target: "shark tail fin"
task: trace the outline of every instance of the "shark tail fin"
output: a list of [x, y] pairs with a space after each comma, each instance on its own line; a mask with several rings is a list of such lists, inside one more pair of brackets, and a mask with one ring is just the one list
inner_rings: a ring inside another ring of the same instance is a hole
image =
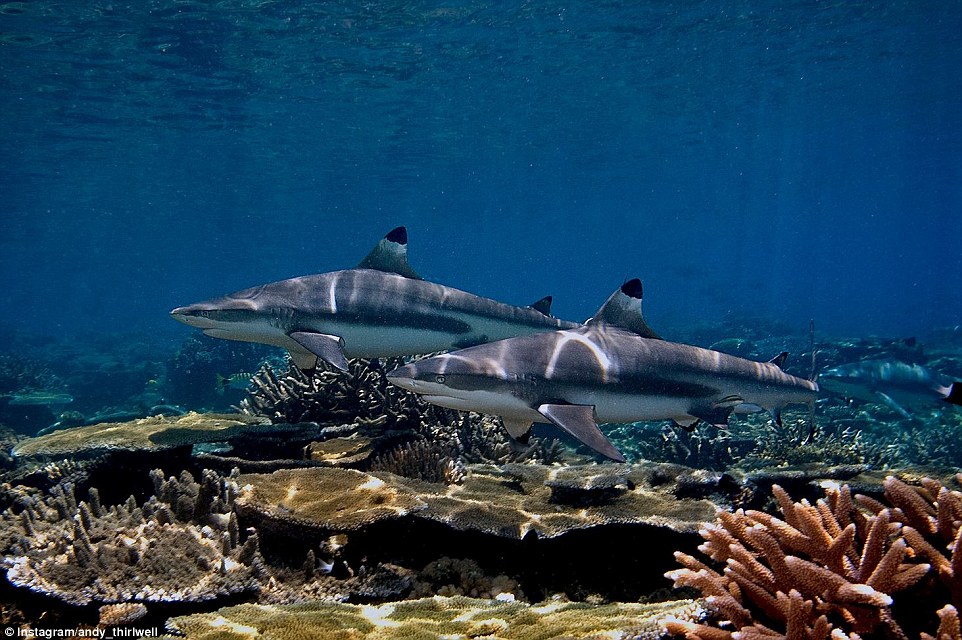
[[645, 338], [660, 339], [658, 335], [649, 327], [644, 319], [642, 311], [642, 299], [643, 289], [641, 281], [636, 278], [626, 282], [612, 294], [592, 318], [587, 321], [588, 325], [600, 323], [618, 327], [635, 333]]
[[955, 382], [950, 385], [948, 393], [944, 399], [946, 402], [957, 405], [962, 405], [962, 382]]
[[404, 226], [399, 226], [388, 233], [356, 267], [362, 269], [371, 269], [393, 273], [412, 279], [422, 279], [410, 266], [407, 259], [407, 244], [408, 240], [407, 231]]
[[221, 373], [216, 374], [215, 392], [219, 395], [223, 395], [229, 384], [229, 380], [224, 376]]

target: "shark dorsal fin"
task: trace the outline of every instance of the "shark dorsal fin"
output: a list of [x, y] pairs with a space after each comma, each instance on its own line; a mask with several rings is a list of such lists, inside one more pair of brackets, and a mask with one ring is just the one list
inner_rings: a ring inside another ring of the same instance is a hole
[[661, 339], [645, 322], [642, 312], [642, 282], [636, 278], [626, 282], [612, 294], [593, 317], [588, 320], [586, 324], [605, 324], [618, 327], [635, 333], [646, 338]]
[[360, 269], [370, 269], [393, 273], [413, 279], [422, 279], [410, 266], [407, 259], [407, 232], [405, 226], [399, 226], [388, 233], [356, 267]]
[[788, 352], [781, 352], [770, 360], [769, 363], [773, 364], [779, 368], [779, 369], [783, 369], [786, 361], [789, 354]]
[[549, 295], [544, 297], [528, 306], [533, 309], [548, 317], [551, 317], [551, 312], [552, 296]]

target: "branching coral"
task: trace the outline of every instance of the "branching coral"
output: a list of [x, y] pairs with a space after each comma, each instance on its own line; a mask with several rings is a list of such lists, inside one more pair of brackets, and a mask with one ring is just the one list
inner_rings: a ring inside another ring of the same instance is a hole
[[[959, 543], [962, 518], [962, 493], [951, 490], [934, 480], [926, 479], [916, 488], [890, 476], [884, 483], [887, 505], [863, 495], [853, 497], [847, 485], [829, 489], [824, 500], [794, 502], [777, 484], [772, 488], [784, 520], [760, 511], [719, 512], [718, 520], [701, 531], [705, 542], [698, 549], [725, 568], [720, 572], [699, 559], [680, 552], [675, 555], [684, 568], [667, 574], [679, 586], [698, 588], [718, 615], [719, 628], [679, 621], [668, 624], [669, 631], [692, 638], [749, 640], [755, 638], [853, 638], [875, 633], [893, 639], [934, 630], [937, 638], [959, 638], [958, 608], [962, 605], [962, 547]], [[925, 593], [925, 601], [946, 605], [937, 612], [940, 624], [936, 632], [936, 614], [902, 606], [895, 599], [905, 593], [904, 602]]]
[[237, 408], [245, 414], [267, 417], [274, 422], [300, 423], [311, 422], [323, 425], [353, 424], [356, 428], [383, 432], [394, 430], [406, 432], [410, 440], [405, 443], [391, 442], [390, 450], [377, 455], [372, 467], [431, 481], [444, 475], [442, 460], [452, 459], [457, 466], [469, 462], [516, 462], [526, 460], [553, 462], [561, 456], [556, 441], [533, 438], [524, 448], [512, 442], [500, 423], [493, 419], [469, 413], [461, 413], [431, 405], [418, 396], [389, 384], [385, 374], [403, 362], [399, 359], [382, 360], [350, 360], [348, 373], [320, 368], [309, 375], [291, 364], [285, 372], [278, 372], [266, 363], [251, 380], [251, 390]]
[[236, 489], [232, 482], [207, 471], [199, 484], [186, 472], [179, 478], [164, 479], [162, 472], [152, 472], [157, 494], [140, 506], [132, 496], [125, 504], [107, 508], [101, 504], [98, 492], [91, 488], [88, 501], [77, 501], [70, 483], [55, 486], [47, 496], [25, 493], [17, 511], [8, 508], [0, 517], [7, 575], [11, 583], [76, 604], [136, 601], [196, 601], [257, 589], [264, 572], [256, 535], [241, 544], [237, 518], [230, 513]]

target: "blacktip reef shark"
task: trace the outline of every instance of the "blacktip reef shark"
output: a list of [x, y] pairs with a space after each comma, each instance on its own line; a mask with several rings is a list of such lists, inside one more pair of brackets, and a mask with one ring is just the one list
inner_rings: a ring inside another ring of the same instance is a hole
[[885, 404], [904, 417], [913, 417], [907, 408], [933, 406], [936, 400], [941, 399], [951, 404], [962, 405], [962, 383], [952, 381], [945, 376], [918, 365], [912, 365], [896, 360], [867, 360], [859, 362], [841, 365], [826, 370], [819, 374], [818, 380], [823, 389], [847, 398], [855, 398], [866, 402]]
[[700, 420], [725, 426], [731, 413], [741, 405], [756, 405], [778, 416], [784, 406], [797, 403], [813, 406], [818, 389], [816, 383], [787, 374], [780, 368], [787, 354], [781, 354], [770, 362], [755, 362], [707, 349], [645, 337], [647, 329], [641, 314], [642, 285], [638, 279], [625, 282], [584, 326], [535, 335], [511, 338], [413, 362], [388, 373], [389, 382], [423, 396], [428, 402], [450, 408], [501, 416], [511, 437], [524, 439], [535, 422], [553, 424], [604, 456], [621, 463], [626, 459], [607, 439], [597, 424], [672, 419], [687, 427]]
[[314, 370], [319, 359], [345, 372], [348, 367], [347, 358], [369, 358], [424, 354], [468, 346], [504, 338], [580, 326], [550, 316], [551, 297], [546, 297], [527, 307], [516, 307], [419, 278], [407, 261], [407, 231], [400, 226], [387, 234], [356, 268], [293, 278], [263, 285], [172, 310], [170, 316], [213, 337], [273, 345], [287, 349], [299, 369]]

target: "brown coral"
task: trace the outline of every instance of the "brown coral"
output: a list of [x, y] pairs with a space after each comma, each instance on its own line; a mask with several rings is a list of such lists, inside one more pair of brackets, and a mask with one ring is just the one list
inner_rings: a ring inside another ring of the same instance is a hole
[[256, 535], [241, 544], [236, 517], [231, 514], [234, 491], [232, 482], [207, 472], [199, 484], [186, 472], [179, 478], [164, 479], [162, 472], [152, 473], [158, 493], [140, 506], [132, 495], [125, 504], [106, 508], [93, 488], [87, 501], [77, 501], [71, 484], [56, 485], [46, 497], [26, 493], [18, 508], [5, 510], [0, 516], [5, 568], [11, 583], [76, 604], [165, 601], [203, 601], [224, 595], [256, 590], [264, 573]]
[[275, 423], [316, 423], [320, 425], [352, 425], [357, 430], [364, 430], [366, 436], [382, 434], [390, 430], [406, 434], [407, 443], [390, 442], [391, 452], [380, 452], [373, 467], [433, 482], [445, 474], [446, 458], [454, 459], [453, 463], [484, 462], [555, 461], [561, 456], [557, 441], [534, 438], [524, 447], [513, 442], [498, 420], [471, 413], [461, 413], [429, 404], [419, 396], [387, 383], [386, 372], [404, 363], [396, 358], [382, 361], [357, 359], [349, 361], [349, 372], [318, 369], [309, 375], [291, 364], [287, 370], [278, 372], [267, 363], [253, 377], [248, 395], [237, 408], [244, 414], [268, 418]]
[[891, 507], [863, 495], [853, 497], [847, 485], [828, 489], [825, 497], [812, 505], [806, 500], [796, 503], [777, 485], [772, 487], [784, 520], [759, 511], [720, 512], [717, 521], [701, 532], [705, 542], [698, 549], [725, 567], [721, 572], [698, 559], [680, 552], [675, 555], [684, 568], [667, 574], [677, 585], [698, 588], [716, 612], [721, 628], [685, 622], [669, 623], [668, 631], [692, 638], [731, 638], [735, 629], [740, 640], [776, 636], [795, 638], [857, 637], [872, 634], [901, 638], [935, 628], [936, 616], [924, 619], [918, 611], [899, 609], [894, 599], [903, 593], [924, 593], [926, 600], [949, 604], [937, 613], [941, 621], [936, 638], [959, 638], [957, 609], [962, 603], [962, 550], [958, 544], [962, 519], [962, 494], [927, 478], [916, 488], [890, 476], [885, 482], [885, 496]]

